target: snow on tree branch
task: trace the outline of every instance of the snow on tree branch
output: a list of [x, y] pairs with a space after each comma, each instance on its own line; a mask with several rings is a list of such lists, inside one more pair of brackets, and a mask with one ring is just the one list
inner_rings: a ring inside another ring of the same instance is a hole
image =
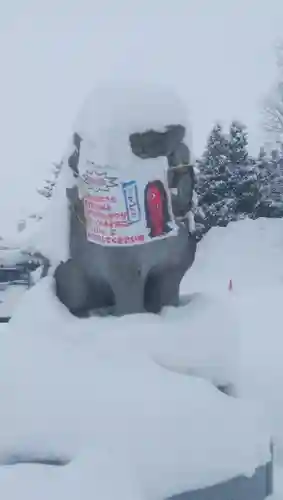
[[53, 191], [55, 186], [63, 164], [63, 162], [59, 162], [61, 163], [53, 163], [53, 167], [51, 171], [51, 179], [46, 179], [43, 187], [38, 189], [37, 190], [38, 193], [48, 199], [52, 198]]

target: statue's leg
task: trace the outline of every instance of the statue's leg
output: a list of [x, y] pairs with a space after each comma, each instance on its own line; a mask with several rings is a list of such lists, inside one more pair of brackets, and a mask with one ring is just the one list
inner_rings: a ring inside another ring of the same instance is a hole
[[59, 299], [69, 310], [73, 314], [77, 316], [86, 316], [89, 308], [89, 283], [80, 267], [71, 259], [61, 264], [56, 268], [54, 275], [56, 287], [56, 294]]
[[112, 310], [115, 303], [115, 297], [112, 289], [109, 284], [105, 280], [96, 278], [91, 280], [89, 287], [89, 297], [88, 295], [89, 308], [92, 310], [99, 309], [104, 310], [102, 309], [107, 309]]
[[164, 305], [178, 306], [179, 302], [179, 288], [183, 275], [179, 268], [168, 269], [164, 268], [160, 268], [157, 270], [152, 270], [149, 274], [145, 284], [144, 293], [144, 300], [145, 308], [148, 312], [159, 313]]
[[144, 279], [138, 264], [137, 262], [131, 263], [130, 259], [125, 262], [117, 260], [115, 268], [112, 262], [109, 271], [108, 281], [114, 294], [115, 305], [114, 308], [114, 314], [118, 316], [128, 314], [144, 312]]
[[114, 313], [118, 316], [129, 314], [137, 313], [141, 313], [145, 311], [144, 306], [144, 287], [143, 280], [139, 279], [134, 282], [130, 282], [126, 279], [114, 280], [111, 283], [112, 287], [115, 297], [115, 302]]
[[150, 312], [156, 313], [160, 312], [163, 306], [179, 306], [179, 290], [181, 281], [186, 272], [192, 265], [194, 261], [197, 243], [195, 237], [189, 235], [184, 254], [180, 254], [179, 260], [173, 265], [168, 262], [168, 265], [158, 266], [150, 271], [147, 277], [144, 289], [144, 297], [145, 309]]

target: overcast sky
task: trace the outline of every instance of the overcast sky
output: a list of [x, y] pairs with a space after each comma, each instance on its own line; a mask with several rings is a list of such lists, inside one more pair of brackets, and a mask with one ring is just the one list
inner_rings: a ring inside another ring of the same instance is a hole
[[273, 45], [282, 34], [283, 0], [173, 0], [100, 0], [45, 0], [11, 0], [1, 5], [0, 36], [1, 76], [0, 81], [0, 136], [1, 140], [0, 207], [9, 208], [10, 212], [29, 209], [33, 202], [32, 194], [51, 161], [60, 159], [79, 105], [94, 82], [100, 78], [114, 78], [118, 76], [135, 75], [173, 84], [186, 101], [191, 117], [195, 154], [201, 153], [212, 123], [219, 119], [225, 124], [235, 117], [244, 121], [249, 127], [251, 152], [256, 151], [260, 143], [259, 116], [260, 100], [275, 79], [276, 71]]

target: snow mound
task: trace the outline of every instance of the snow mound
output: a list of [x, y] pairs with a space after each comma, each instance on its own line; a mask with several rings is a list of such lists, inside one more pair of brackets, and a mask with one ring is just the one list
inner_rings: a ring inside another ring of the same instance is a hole
[[0, 265], [3, 266], [12, 266], [22, 262], [25, 262], [27, 260], [27, 256], [22, 252], [21, 248], [19, 248], [11, 246], [11, 247], [0, 248]]
[[[240, 474], [252, 475], [257, 467], [270, 459], [269, 437], [264, 416], [258, 413], [257, 405], [227, 397], [203, 379], [172, 372], [162, 365], [171, 364], [175, 369], [181, 357], [182, 372], [187, 367], [190, 373], [190, 350], [193, 346], [188, 335], [187, 360], [178, 351], [168, 360], [178, 322], [176, 309], [167, 309], [162, 317], [144, 314], [119, 318], [93, 318], [82, 320], [72, 317], [54, 296], [51, 279], [46, 278], [27, 293], [1, 340], [0, 359], [0, 399], [1, 409], [0, 442], [0, 458], [3, 463], [10, 456], [47, 457], [60, 457], [68, 460], [79, 459], [86, 449], [102, 450], [114, 457], [119, 456], [126, 469], [129, 461], [137, 482], [129, 483], [148, 498], [164, 498], [176, 493], [216, 483]], [[189, 315], [195, 305], [193, 301], [182, 307], [181, 317], [187, 309], [188, 331], [197, 325], [196, 315], [190, 326]], [[171, 323], [171, 332], [165, 330], [168, 343], [163, 346], [162, 332], [165, 324]], [[185, 328], [181, 335], [183, 351], [185, 347]], [[198, 355], [193, 353], [192, 359], [195, 370]], [[215, 379], [220, 376], [216, 369]]]
[[55, 187], [54, 187], [52, 199], [49, 202], [48, 207], [43, 218], [38, 225], [36, 230], [25, 239], [24, 250], [33, 253], [38, 252], [49, 260], [54, 269], [61, 261], [66, 261], [69, 257], [69, 222], [68, 203], [66, 195], [66, 188], [72, 187], [74, 181], [70, 170], [66, 163], [67, 159], [66, 157], [65, 162]]
[[138, 162], [140, 164], [139, 160], [131, 151], [129, 140], [129, 135], [135, 132], [144, 132], [151, 129], [164, 132], [166, 126], [181, 124], [186, 127], [188, 145], [190, 147], [189, 126], [186, 106], [170, 87], [163, 85], [157, 85], [141, 82], [128, 82], [111, 83], [107, 82], [94, 88], [87, 98], [75, 122], [74, 130], [85, 140], [94, 146], [95, 154], [95, 160], [98, 164], [115, 166], [119, 168], [130, 168]]
[[[166, 307], [160, 315], [150, 314], [131, 315], [118, 318], [108, 317], [96, 317], [88, 321], [74, 318], [55, 296], [53, 279], [49, 278], [40, 283], [40, 287], [34, 288], [25, 294], [10, 322], [13, 331], [23, 332], [29, 332], [32, 327], [32, 332], [47, 332], [48, 336], [54, 335], [57, 343], [57, 331], [68, 332], [66, 336], [76, 339], [81, 337], [81, 330], [86, 331], [91, 338], [95, 336], [96, 342], [110, 342], [114, 345], [121, 342], [129, 348], [141, 349], [160, 366], [177, 373], [192, 374], [210, 381], [216, 386], [233, 384], [237, 378], [238, 368], [239, 337], [238, 332], [238, 320], [233, 310], [229, 300], [215, 298], [207, 294], [191, 294], [183, 297], [183, 306], [178, 308]], [[44, 288], [44, 295], [38, 292]], [[44, 330], [41, 329], [44, 320]], [[113, 336], [113, 330], [118, 333]]]
[[235, 293], [276, 285], [283, 284], [283, 219], [266, 219], [262, 218], [254, 220], [248, 219], [230, 223], [227, 227], [216, 227], [211, 229], [199, 244], [194, 265], [182, 282], [182, 290], [186, 292], [208, 291], [214, 294], [227, 291], [229, 280], [232, 279]]
[[234, 311], [239, 316], [240, 338], [239, 352], [240, 352], [237, 388], [239, 395], [261, 403], [269, 417], [274, 441], [276, 446], [275, 451], [279, 460], [283, 463], [283, 402], [282, 385], [283, 375], [282, 352], [283, 343], [281, 327], [282, 319], [282, 308], [283, 286], [281, 285], [258, 290], [254, 290], [252, 294], [244, 293], [235, 300]]
[[[200, 242], [195, 263], [192, 269], [185, 277], [182, 284], [183, 291], [205, 291], [228, 301], [233, 317], [237, 317], [237, 351], [238, 355], [237, 376], [234, 382], [239, 395], [259, 403], [268, 415], [274, 439], [276, 456], [283, 462], [283, 396], [282, 389], [283, 371], [282, 354], [283, 340], [281, 327], [282, 319], [283, 275], [283, 219], [259, 219], [254, 221], [247, 219], [229, 224], [227, 228], [213, 228]], [[233, 292], [228, 292], [229, 278], [233, 280]], [[226, 316], [226, 310], [221, 312]]]
[[96, 498], [103, 500], [112, 500], [116, 498], [128, 500], [142, 500], [143, 496], [140, 486], [135, 479], [135, 475], [129, 463], [121, 459], [121, 454], [117, 455], [97, 448], [88, 450], [66, 467], [57, 467], [27, 464], [14, 466], [0, 467], [0, 496], [6, 500], [19, 500], [24, 496], [30, 500], [61, 500], [67, 498], [71, 500], [77, 500], [81, 498], [85, 500], [92, 500]]

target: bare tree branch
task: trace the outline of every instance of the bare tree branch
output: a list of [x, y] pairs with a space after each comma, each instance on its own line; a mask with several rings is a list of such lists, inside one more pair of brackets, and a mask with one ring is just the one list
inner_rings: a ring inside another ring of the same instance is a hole
[[275, 46], [275, 51], [276, 63], [278, 71], [278, 76], [277, 81], [274, 86], [270, 89], [269, 93], [264, 99], [262, 103], [262, 126], [268, 137], [274, 144], [283, 143], [283, 41], [279, 40]]
[[[263, 117], [262, 124], [265, 131], [275, 142], [283, 142], [283, 82], [279, 82], [270, 92], [269, 96], [263, 100], [263, 104], [262, 115]], [[283, 56], [283, 50], [282, 52], [282, 58]]]

